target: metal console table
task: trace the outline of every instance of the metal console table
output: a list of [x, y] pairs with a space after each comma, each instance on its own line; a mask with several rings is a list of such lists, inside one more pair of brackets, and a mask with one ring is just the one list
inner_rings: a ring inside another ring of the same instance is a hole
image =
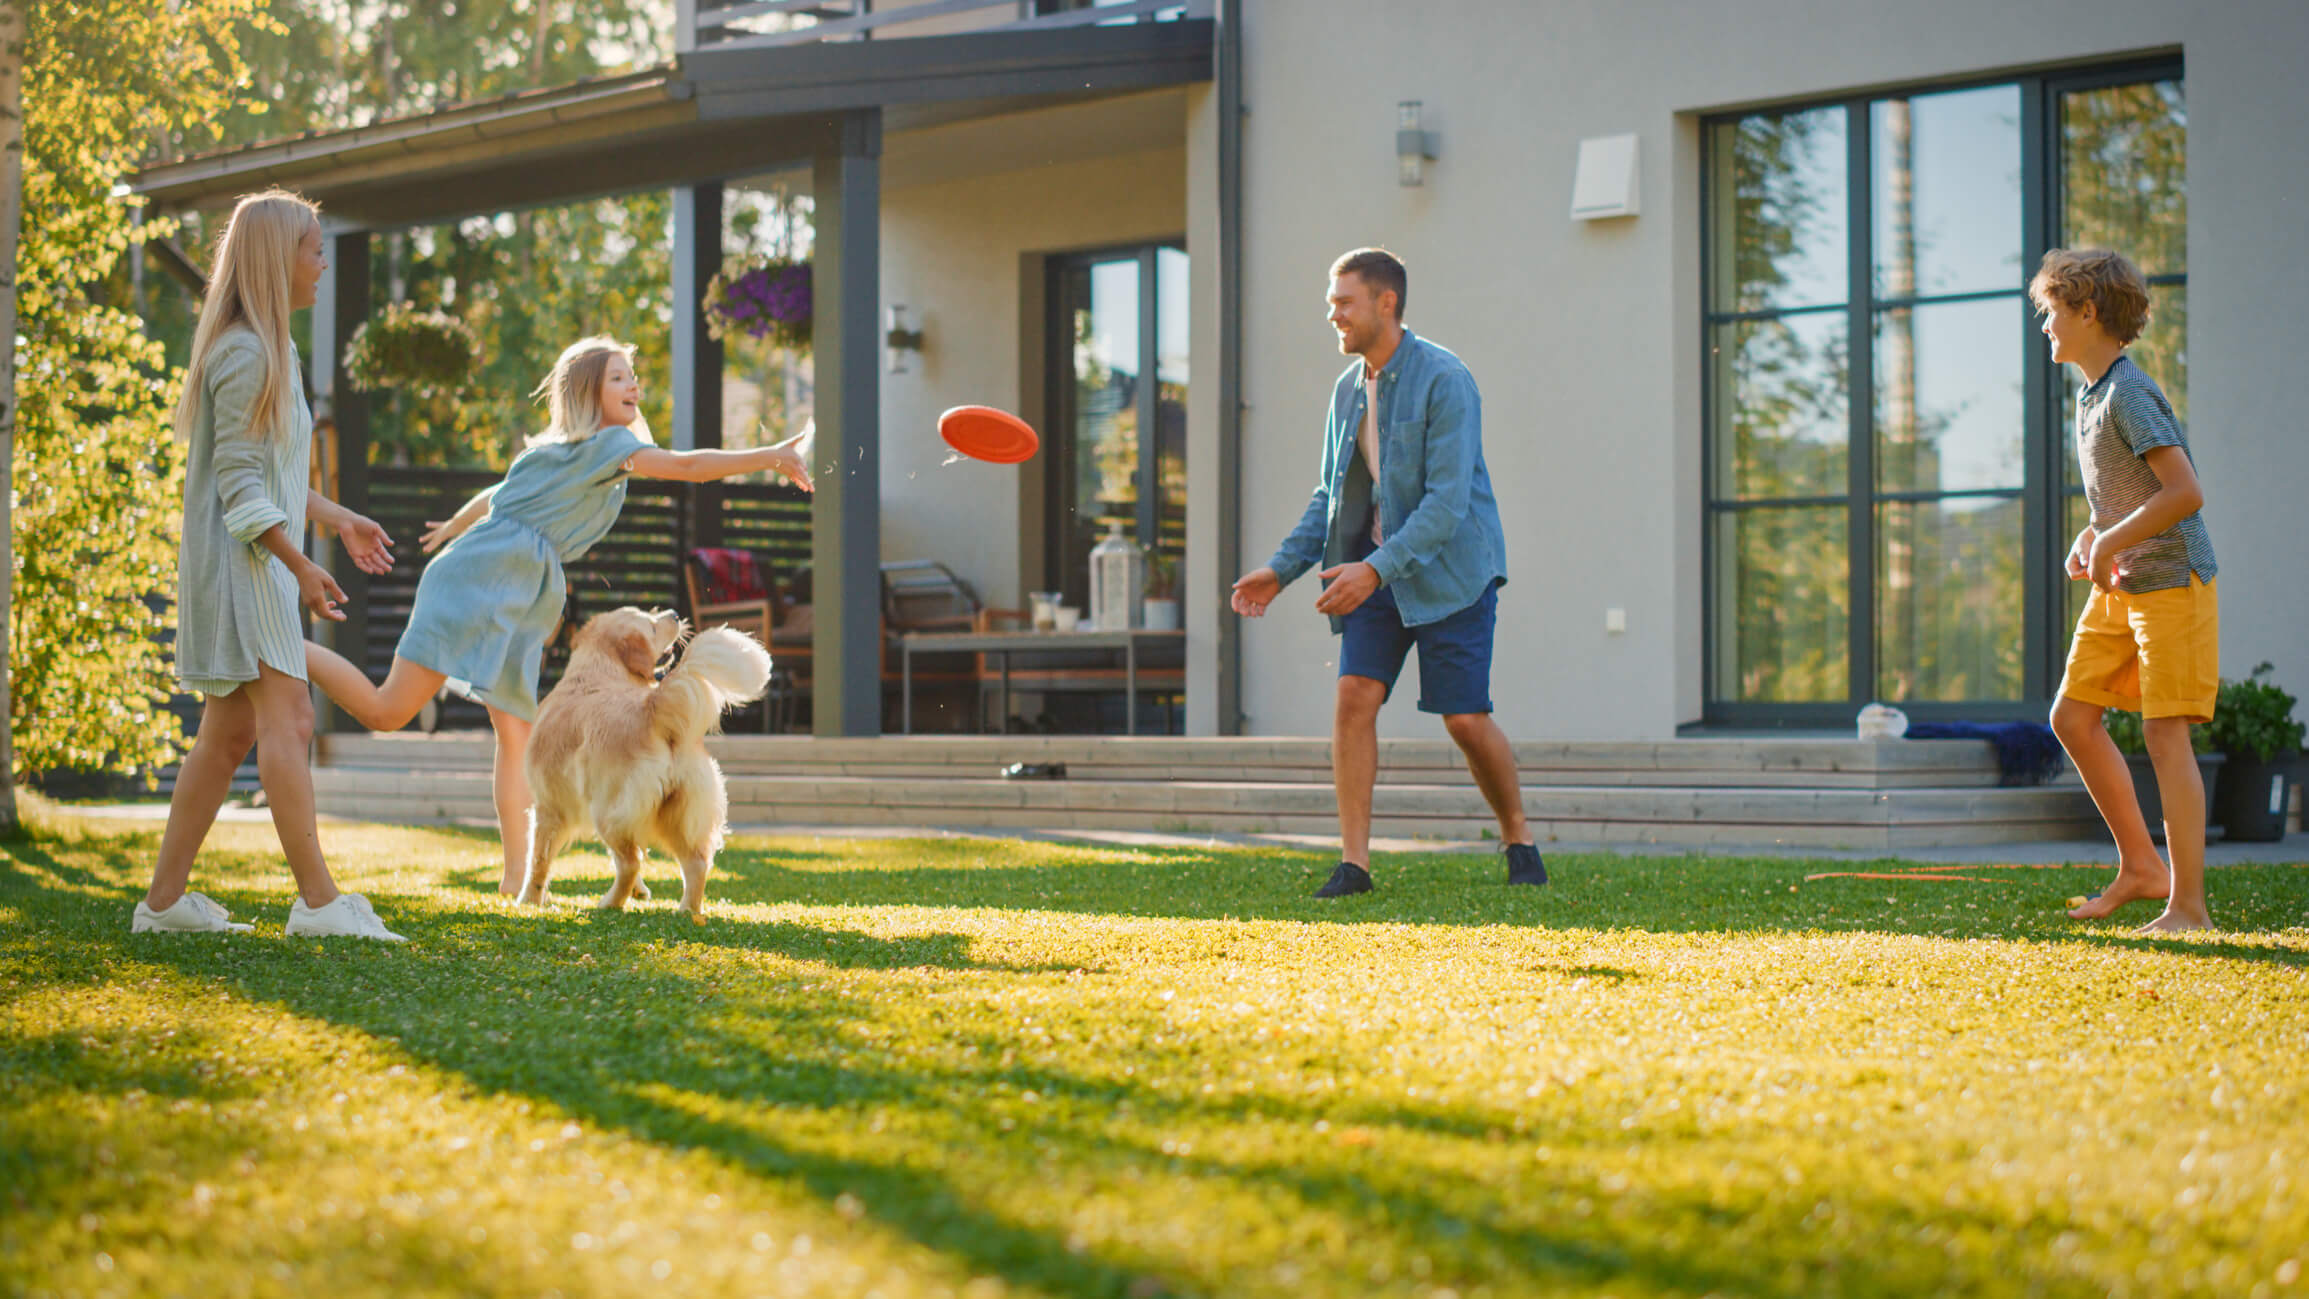
[[912, 661], [914, 654], [980, 653], [998, 656], [1001, 662], [1000, 717], [1009, 716], [1011, 654], [1022, 652], [1058, 652], [1084, 650], [1119, 651], [1123, 656], [1126, 734], [1136, 735], [1140, 651], [1147, 647], [1181, 645], [1184, 631], [1135, 629], [1118, 631], [942, 633], [914, 633], [901, 636], [902, 732], [912, 734]]

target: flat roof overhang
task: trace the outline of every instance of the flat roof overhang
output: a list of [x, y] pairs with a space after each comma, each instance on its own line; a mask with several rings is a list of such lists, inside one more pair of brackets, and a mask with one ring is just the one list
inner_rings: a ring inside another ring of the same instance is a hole
[[162, 211], [224, 207], [243, 194], [276, 184], [318, 201], [339, 226], [384, 229], [759, 173], [839, 150], [850, 114], [869, 108], [885, 109], [883, 130], [895, 132], [1211, 79], [1215, 33], [1212, 19], [1186, 19], [1124, 26], [994, 32], [692, 53], [673, 66], [566, 85], [335, 132], [318, 133], [160, 164], [139, 174], [129, 187]]

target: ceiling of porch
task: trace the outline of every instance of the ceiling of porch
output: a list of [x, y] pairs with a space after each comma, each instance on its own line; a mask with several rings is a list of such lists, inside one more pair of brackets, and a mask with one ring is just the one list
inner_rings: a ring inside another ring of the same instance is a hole
[[385, 229], [691, 183], [777, 173], [840, 149], [845, 120], [862, 108], [881, 108], [887, 183], [909, 184], [1161, 147], [1182, 137], [1184, 85], [1210, 76], [1210, 24], [1206, 21], [1014, 34], [924, 37], [881, 44], [754, 52], [746, 66], [694, 67], [701, 60], [540, 90], [342, 131], [312, 134], [156, 165], [131, 184], [161, 211], [228, 206], [238, 196], [271, 184], [297, 189], [347, 227]]

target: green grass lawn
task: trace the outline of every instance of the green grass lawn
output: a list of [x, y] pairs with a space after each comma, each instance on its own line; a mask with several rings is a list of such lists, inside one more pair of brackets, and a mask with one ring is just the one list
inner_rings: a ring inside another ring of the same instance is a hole
[[2309, 866], [2236, 867], [2213, 874], [2217, 936], [2149, 941], [2118, 925], [2076, 926], [2059, 909], [2105, 869], [1968, 869], [1890, 879], [1804, 879], [1815, 871], [1913, 872], [1774, 860], [1553, 857], [1554, 887], [1510, 891], [1488, 855], [1382, 859], [1376, 896], [1312, 902], [1330, 858], [1259, 849], [1112, 850], [1010, 842], [742, 839], [723, 856], [702, 927], [674, 913], [662, 863], [660, 900], [619, 916], [588, 909], [609, 872], [591, 848], [564, 861], [552, 910], [521, 912], [494, 899], [495, 839], [467, 832], [331, 826], [323, 834], [341, 880], [368, 892], [407, 947], [283, 938], [289, 886], [268, 826], [219, 826], [195, 883], [260, 928], [229, 939], [127, 933], [158, 831], [55, 819], [0, 852], [0, 1294], [590, 1295], [1154, 1295], [2309, 1294]]

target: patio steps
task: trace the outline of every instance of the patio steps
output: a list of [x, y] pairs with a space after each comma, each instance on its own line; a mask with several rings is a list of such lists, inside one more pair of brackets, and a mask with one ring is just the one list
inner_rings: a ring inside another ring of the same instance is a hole
[[[1313, 739], [1121, 737], [895, 737], [824, 740], [736, 736], [711, 742], [729, 783], [733, 826], [869, 826], [1311, 834], [1335, 833], [1327, 741]], [[2039, 788], [1999, 788], [1994, 759], [1983, 742], [1760, 738], [1619, 742], [1522, 741], [1516, 744], [1527, 816], [1543, 842], [1875, 850], [2092, 837], [2099, 823], [2074, 778]], [[490, 819], [489, 737], [466, 735], [326, 736], [314, 779], [323, 812], [407, 823]], [[1373, 824], [1382, 836], [1475, 840], [1494, 825], [1455, 748], [1446, 740], [1383, 741]], [[1065, 762], [1069, 780], [1008, 782], [997, 775], [1003, 764]]]

